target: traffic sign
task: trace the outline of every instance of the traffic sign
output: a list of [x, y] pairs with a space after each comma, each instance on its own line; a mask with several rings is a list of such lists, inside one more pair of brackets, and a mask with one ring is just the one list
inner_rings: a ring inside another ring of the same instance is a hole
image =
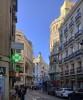
[[23, 50], [24, 48], [24, 43], [16, 42], [11, 42], [11, 48], [14, 49], [19, 49]]

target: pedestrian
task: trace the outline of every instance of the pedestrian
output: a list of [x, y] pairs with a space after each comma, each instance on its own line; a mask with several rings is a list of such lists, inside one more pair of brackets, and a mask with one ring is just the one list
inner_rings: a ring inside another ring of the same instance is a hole
[[25, 88], [23, 87], [21, 87], [20, 92], [20, 96], [21, 100], [24, 100], [26, 92]]
[[11, 92], [9, 92], [12, 99], [12, 100], [16, 100], [16, 92], [14, 87], [9, 91]]

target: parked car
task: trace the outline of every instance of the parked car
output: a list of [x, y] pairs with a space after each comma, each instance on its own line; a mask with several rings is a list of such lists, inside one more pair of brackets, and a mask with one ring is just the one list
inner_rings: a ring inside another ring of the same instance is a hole
[[55, 93], [55, 89], [56, 90], [58, 89], [56, 87], [52, 87], [48, 92], [48, 95], [53, 95], [54, 97]]
[[64, 97], [68, 97], [68, 94], [73, 92], [74, 91], [70, 88], [61, 88], [57, 90], [56, 89], [55, 96], [58, 96], [62, 98]]
[[78, 89], [75, 91], [69, 94], [68, 95], [68, 100], [83, 100], [83, 89], [79, 88], [81, 89]]

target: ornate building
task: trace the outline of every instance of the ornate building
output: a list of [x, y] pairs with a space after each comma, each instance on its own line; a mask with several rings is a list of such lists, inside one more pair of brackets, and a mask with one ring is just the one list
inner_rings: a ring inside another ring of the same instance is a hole
[[33, 59], [34, 66], [33, 71], [33, 84], [38, 85], [40, 83], [42, 83], [46, 78], [47, 80], [49, 76], [48, 75], [49, 66], [48, 65], [43, 59], [41, 55], [41, 53], [39, 53], [38, 57]]
[[[16, 52], [21, 54], [22, 58], [22, 61], [18, 62], [20, 63], [17, 63], [15, 67], [18, 68], [16, 67], [20, 67], [20, 72], [19, 70], [20, 75], [19, 79], [18, 77], [15, 84], [22, 84], [31, 85], [32, 84], [33, 70], [33, 50], [32, 43], [24, 36], [23, 32], [19, 31], [21, 30], [16, 30], [15, 38], [15, 42], [22, 43], [24, 43], [24, 50], [16, 50]], [[17, 72], [18, 74], [18, 71]]]
[[59, 18], [55, 19], [50, 26], [50, 58], [49, 56], [50, 64], [50, 69], [49, 73], [51, 78], [51, 83], [55, 85], [59, 85], [58, 86], [60, 85], [60, 81], [59, 81], [60, 79], [59, 76], [60, 78], [59, 74], [59, 70], [60, 72], [58, 63], [59, 61], [59, 52], [58, 47], [60, 50], [59, 45], [60, 37], [59, 39], [60, 35], [59, 37], [59, 29], [64, 20], [65, 16], [67, 15], [74, 4], [74, 2], [71, 2], [67, 0], [64, 0], [64, 4], [62, 6], [60, 10], [60, 14]]
[[73, 88], [83, 88], [83, 49], [82, 49], [80, 44], [83, 39], [83, 15], [82, 17], [83, 11], [83, 0], [78, 0], [74, 6], [70, 11], [66, 17], [65, 18], [63, 23], [60, 28], [59, 33], [60, 31], [60, 42], [59, 46], [60, 44], [59, 51], [59, 64], [60, 70], [61, 74], [60, 72], [61, 87], [65, 86], [69, 86]]

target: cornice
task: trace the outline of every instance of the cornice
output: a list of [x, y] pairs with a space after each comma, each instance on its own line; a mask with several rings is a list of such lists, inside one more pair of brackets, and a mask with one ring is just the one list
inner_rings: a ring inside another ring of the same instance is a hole
[[83, 1], [83, 0], [78, 0], [75, 5], [74, 5], [70, 11], [66, 16], [64, 19], [64, 21], [61, 25], [60, 30], [61, 28], [68, 20], [71, 16], [72, 14], [73, 16], [73, 14], [78, 7]]

